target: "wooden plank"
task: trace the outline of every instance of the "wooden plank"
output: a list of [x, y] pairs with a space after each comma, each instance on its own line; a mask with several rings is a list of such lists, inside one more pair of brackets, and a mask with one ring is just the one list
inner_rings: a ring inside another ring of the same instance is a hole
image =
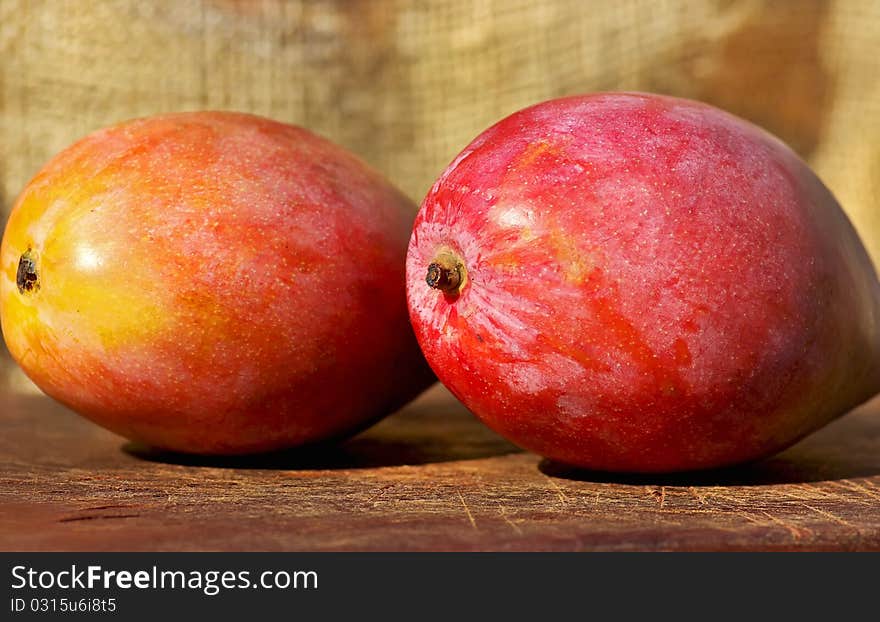
[[3, 394], [0, 447], [0, 550], [771, 550], [880, 550], [880, 399], [862, 407], [780, 455], [762, 463], [727, 471], [675, 477], [621, 476], [570, 471], [515, 448], [485, 428], [438, 385], [401, 412], [341, 446], [307, 456], [301, 452], [230, 460], [169, 456], [132, 446], [41, 396]]

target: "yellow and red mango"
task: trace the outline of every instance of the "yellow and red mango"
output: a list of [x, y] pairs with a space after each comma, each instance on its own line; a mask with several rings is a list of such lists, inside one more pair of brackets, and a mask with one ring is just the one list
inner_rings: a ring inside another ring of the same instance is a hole
[[197, 453], [243, 453], [279, 449], [350, 434], [406, 403], [432, 381], [408, 323], [404, 289], [404, 257], [415, 207], [398, 191], [355, 156], [304, 129], [245, 114], [197, 111], [136, 120], [93, 133], [52, 159], [24, 190], [10, 215], [0, 251], [0, 316], [5, 340], [15, 360], [43, 391], [97, 423], [121, 435], [162, 448]]

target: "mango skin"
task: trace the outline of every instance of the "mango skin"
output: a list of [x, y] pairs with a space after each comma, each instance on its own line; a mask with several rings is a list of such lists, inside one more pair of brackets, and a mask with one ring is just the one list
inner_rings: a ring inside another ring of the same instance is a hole
[[[93, 133], [52, 159], [25, 188], [11, 212], [0, 250], [0, 318], [7, 347], [28, 376], [47, 394], [100, 425], [130, 439], [170, 450], [210, 454], [237, 454], [281, 449], [348, 435], [405, 404], [434, 380], [416, 344], [407, 317], [404, 288], [404, 257], [415, 206], [383, 178], [350, 153], [303, 129], [245, 114], [196, 111], [135, 120]], [[28, 252], [39, 279], [19, 289], [21, 256]]]
[[[411, 317], [420, 345], [441, 382], [486, 424], [522, 447], [564, 463], [588, 469], [625, 472], [673, 472], [726, 466], [771, 456], [880, 391], [878, 281], [865, 249], [837, 202], [807, 165], [778, 139], [737, 117], [698, 102], [641, 93], [601, 93], [548, 101], [513, 114], [486, 130], [458, 155], [428, 193], [417, 217], [408, 253], [407, 284]], [[447, 266], [459, 261], [465, 274], [457, 291], [436, 290], [426, 285], [426, 270], [439, 259]]]

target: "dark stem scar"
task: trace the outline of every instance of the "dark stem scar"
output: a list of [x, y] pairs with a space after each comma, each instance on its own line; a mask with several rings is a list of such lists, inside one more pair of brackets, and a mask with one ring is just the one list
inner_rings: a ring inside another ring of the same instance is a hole
[[40, 281], [35, 258], [32, 249], [28, 248], [26, 252], [21, 255], [18, 265], [16, 277], [17, 286], [20, 293], [33, 292], [38, 291], [40, 287]]
[[429, 287], [440, 290], [448, 294], [457, 293], [463, 285], [464, 277], [464, 266], [457, 258], [444, 254], [439, 255], [429, 264], [425, 280]]
[[459, 271], [455, 267], [451, 268], [444, 267], [437, 263], [433, 263], [429, 265], [426, 277], [426, 282], [430, 287], [447, 291], [453, 291], [458, 287], [461, 281]]

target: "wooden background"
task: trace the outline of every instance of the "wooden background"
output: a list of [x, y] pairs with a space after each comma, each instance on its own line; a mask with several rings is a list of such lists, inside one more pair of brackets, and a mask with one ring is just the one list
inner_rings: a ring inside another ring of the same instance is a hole
[[[814, 166], [851, 216], [876, 261], [880, 261], [880, 55], [880, 3], [875, 0], [620, 0], [615, 2], [570, 0], [363, 0], [266, 1], [254, 0], [0, 0], [0, 217], [4, 217], [22, 186], [52, 155], [89, 131], [124, 119], [166, 111], [213, 108], [243, 110], [306, 126], [352, 149], [386, 174], [417, 202], [453, 156], [482, 129], [512, 111], [547, 98], [595, 90], [638, 89], [698, 98], [731, 110], [777, 133]], [[95, 546], [110, 525], [128, 546], [143, 548], [165, 533], [164, 547], [197, 546], [186, 517], [210, 522], [202, 547], [233, 543], [262, 547], [388, 546], [378, 535], [403, 527], [424, 546], [584, 548], [594, 546], [673, 548], [751, 547], [790, 548], [877, 547], [880, 435], [869, 410], [850, 416], [786, 455], [783, 480], [771, 469], [704, 489], [689, 482], [675, 489], [650, 480], [633, 483], [547, 477], [535, 456], [518, 453], [473, 421], [441, 391], [434, 395], [443, 405], [392, 418], [373, 431], [385, 461], [371, 454], [348, 470], [234, 470], [146, 461], [119, 450], [119, 441], [40, 397], [15, 367], [0, 363], [0, 492], [8, 494], [0, 518], [0, 547]], [[226, 511], [234, 520], [252, 520], [267, 530], [261, 540], [236, 539], [220, 526]], [[319, 524], [339, 526], [365, 512], [374, 519], [362, 537], [354, 527], [335, 540]], [[496, 448], [487, 454], [456, 450], [445, 436], [460, 425], [465, 442]], [[279, 522], [268, 524], [244, 504], [277, 508]], [[320, 496], [322, 486], [339, 494]]]

